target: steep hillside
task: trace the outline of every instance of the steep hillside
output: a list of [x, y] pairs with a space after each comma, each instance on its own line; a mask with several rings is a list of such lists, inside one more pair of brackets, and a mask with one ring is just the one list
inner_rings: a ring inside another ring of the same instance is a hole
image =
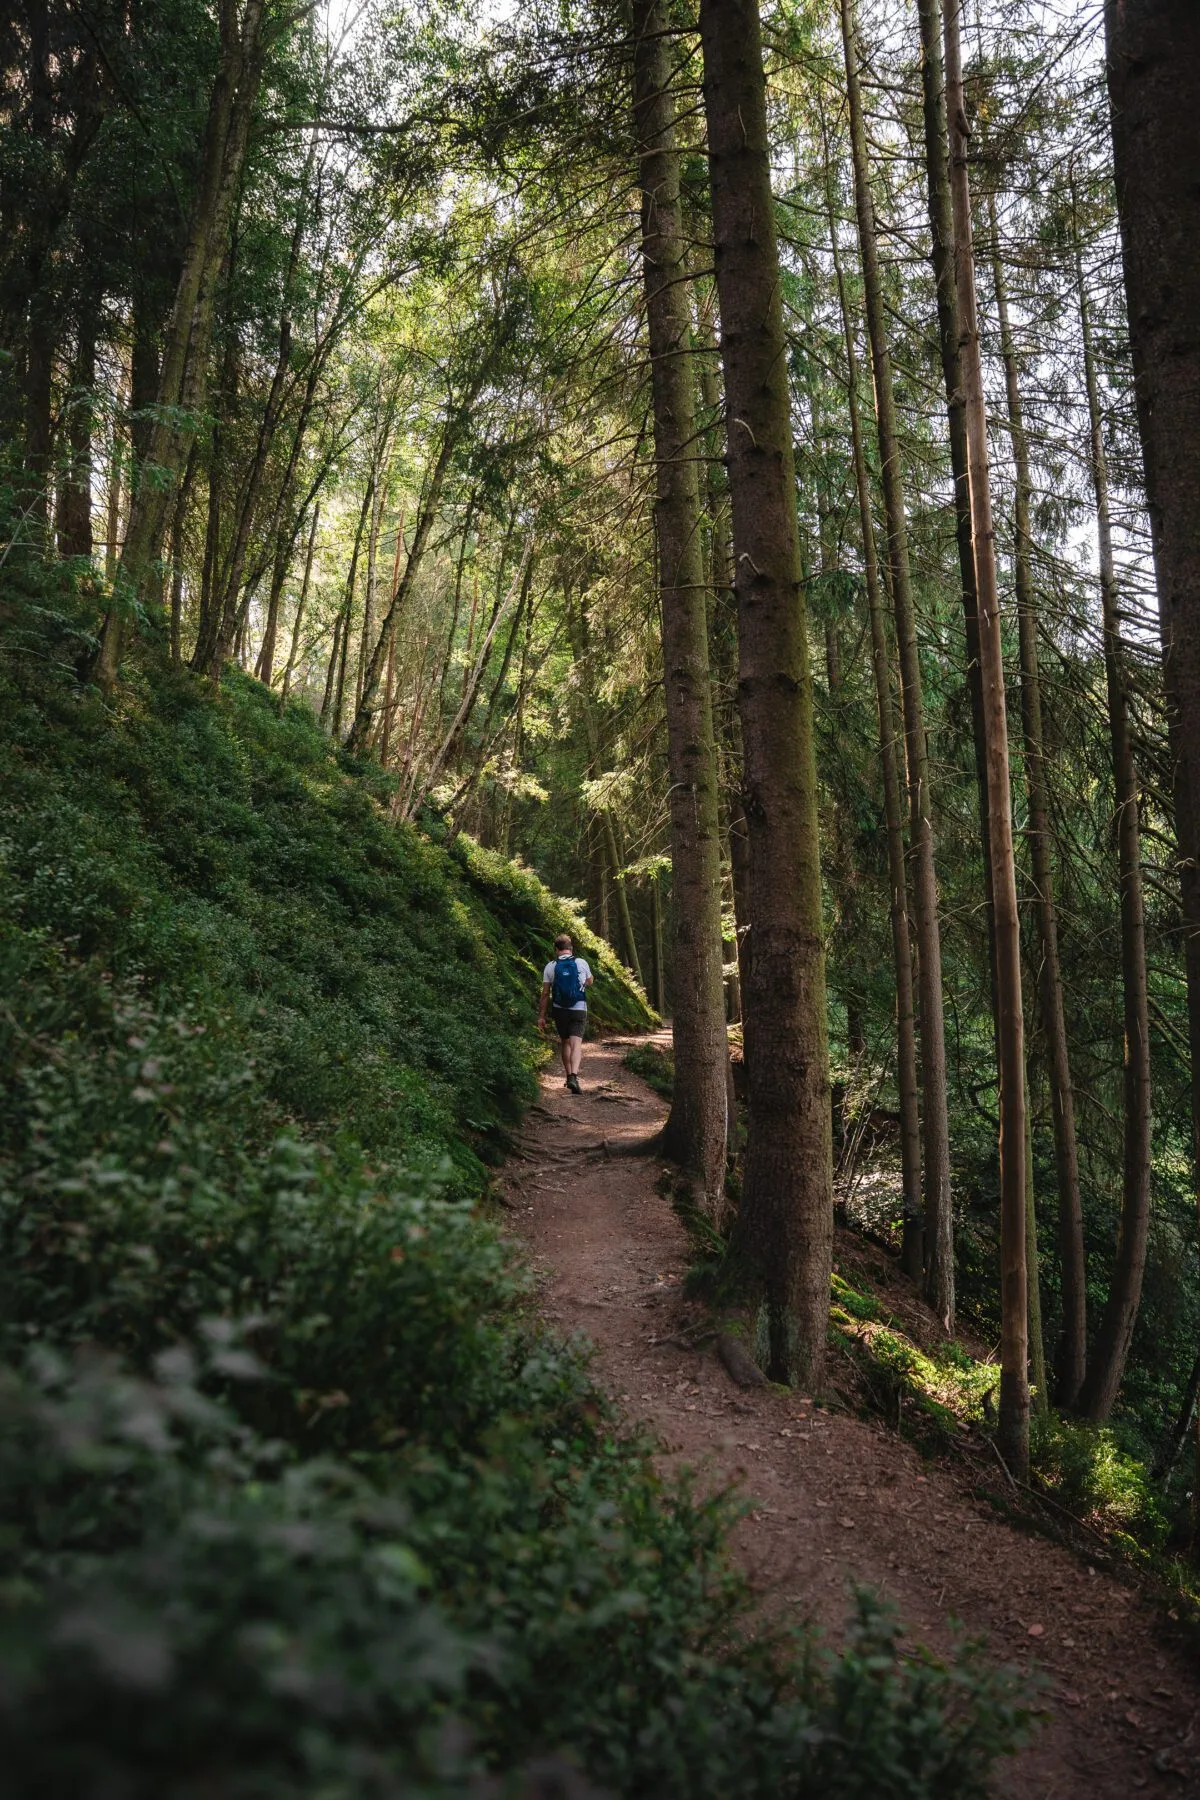
[[[0, 1740], [13, 1791], [33, 1796], [333, 1796], [482, 1794], [485, 1771], [506, 1773], [505, 1793], [539, 1792], [531, 1758], [558, 1756], [567, 1792], [583, 1793], [571, 1768], [626, 1796], [970, 1795], [1018, 1718], [1003, 1680], [898, 1661], [888, 1626], [866, 1609], [853, 1653], [832, 1668], [782, 1638], [746, 1637], [746, 1593], [725, 1556], [728, 1505], [664, 1483], [591, 1382], [583, 1356], [539, 1327], [520, 1265], [472, 1204], [535, 1086], [534, 989], [548, 938], [569, 923], [598, 971], [596, 1015], [628, 1025], [650, 1017], [613, 958], [533, 877], [461, 842], [448, 851], [389, 823], [382, 777], [339, 762], [306, 715], [235, 676], [218, 696], [170, 669], [135, 678], [108, 704], [73, 681], [63, 618], [23, 606], [0, 664], [0, 1070], [0, 1531], [6, 1571], [0, 1633]], [[895, 1785], [885, 1790], [848, 1745], [846, 1724], [866, 1711]]]

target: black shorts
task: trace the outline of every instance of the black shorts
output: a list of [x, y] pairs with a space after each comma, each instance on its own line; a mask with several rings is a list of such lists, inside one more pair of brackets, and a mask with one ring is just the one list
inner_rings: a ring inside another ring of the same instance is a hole
[[554, 1006], [552, 1010], [559, 1037], [563, 1040], [573, 1037], [584, 1037], [587, 1019], [587, 1008], [577, 1009]]

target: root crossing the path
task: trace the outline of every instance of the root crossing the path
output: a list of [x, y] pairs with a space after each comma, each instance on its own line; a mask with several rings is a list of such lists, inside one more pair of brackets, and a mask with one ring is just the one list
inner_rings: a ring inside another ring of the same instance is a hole
[[1007, 1523], [972, 1495], [953, 1458], [928, 1462], [883, 1423], [811, 1405], [810, 1397], [736, 1384], [711, 1339], [691, 1346], [682, 1301], [689, 1248], [683, 1228], [657, 1187], [663, 1164], [619, 1152], [651, 1138], [666, 1112], [662, 1101], [622, 1064], [628, 1041], [613, 1038], [587, 1047], [580, 1097], [563, 1092], [561, 1074], [549, 1074], [501, 1191], [538, 1275], [545, 1317], [565, 1332], [585, 1332], [595, 1346], [597, 1377], [627, 1413], [660, 1440], [663, 1469], [693, 1468], [703, 1484], [741, 1489], [750, 1508], [734, 1533], [734, 1550], [765, 1610], [811, 1620], [836, 1639], [855, 1584], [866, 1584], [896, 1606], [910, 1640], [944, 1651], [958, 1628], [985, 1640], [994, 1660], [1027, 1669], [1042, 1681], [1046, 1720], [1029, 1747], [997, 1770], [996, 1794], [1021, 1800], [1127, 1800], [1138, 1793], [1200, 1796], [1200, 1675], [1182, 1644], [1173, 1641], [1162, 1603], [1055, 1542]]

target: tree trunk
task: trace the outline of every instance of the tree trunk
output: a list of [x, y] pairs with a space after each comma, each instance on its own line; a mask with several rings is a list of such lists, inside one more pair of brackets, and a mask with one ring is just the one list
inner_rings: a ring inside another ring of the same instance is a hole
[[1018, 365], [1008, 309], [1006, 274], [1000, 251], [995, 205], [990, 201], [993, 270], [1015, 476], [1014, 517], [1014, 584], [1018, 616], [1022, 715], [1028, 812], [1028, 831], [1040, 956], [1040, 996], [1052, 1114], [1058, 1196], [1058, 1235], [1062, 1296], [1062, 1325], [1057, 1360], [1057, 1401], [1067, 1409], [1075, 1408], [1086, 1368], [1086, 1268], [1074, 1104], [1059, 946], [1052, 834], [1049, 819], [1049, 792], [1044, 753], [1037, 606], [1033, 583], [1030, 514], [1032, 485]]
[[170, 545], [171, 590], [170, 633], [170, 652], [172, 662], [178, 667], [182, 660], [182, 626], [184, 555], [183, 537], [196, 463], [196, 448], [193, 444], [180, 488], [172, 519]]
[[[578, 691], [587, 744], [590, 779], [597, 779], [602, 771], [601, 745], [591, 683], [590, 652], [582, 607], [574, 607], [569, 596], [565, 596], [567, 624], [578, 678]], [[628, 898], [612, 811], [604, 804], [597, 815], [604, 849], [607, 854], [607, 872], [612, 884], [625, 962], [640, 984], [642, 978], [638, 950], [628, 903]]]
[[921, 68], [928, 206], [931, 231], [931, 260], [935, 280], [940, 351], [947, 408], [948, 436], [955, 501], [955, 530], [963, 605], [967, 683], [976, 771], [980, 841], [987, 893], [985, 897], [994, 1034], [998, 1031], [995, 1014], [996, 955], [994, 909], [992, 904], [986, 757], [978, 611], [961, 366], [961, 346], [949, 162], [949, 144], [942, 43], [943, 27], [941, 0], [916, 0], [923, 58]]
[[374, 645], [374, 627], [379, 537], [387, 494], [389, 471], [387, 467], [393, 408], [389, 406], [385, 428], [373, 460], [376, 487], [368, 537], [363, 623], [356, 684], [356, 713], [361, 701], [365, 674]]
[[998, 1445], [1015, 1477], [1026, 1480], [1029, 1464], [1028, 1287], [1026, 1259], [1027, 1214], [1024, 1031], [1019, 922], [1012, 826], [1005, 685], [988, 466], [987, 426], [975, 284], [968, 163], [968, 137], [961, 69], [958, 0], [951, 0], [945, 15], [946, 102], [950, 128], [950, 173], [964, 405], [983, 690], [992, 894], [995, 920], [996, 1021], [998, 1044], [1000, 1128], [1001, 1370]]
[[1200, 374], [1200, 197], [1195, 182], [1200, 160], [1200, 11], [1191, 0], [1106, 0], [1106, 31], [1114, 158], [1138, 418], [1153, 543], [1169, 732], [1174, 774], [1175, 820], [1180, 869], [1191, 1059], [1194, 1167], [1200, 1208], [1200, 663]]
[[357, 524], [348, 574], [342, 615], [343, 621], [338, 669], [335, 687], [331, 729], [331, 735], [336, 739], [341, 739], [344, 712], [346, 675], [358, 568], [364, 531], [374, 498], [374, 473], [368, 479]]
[[712, 614], [710, 659], [716, 695], [714, 706], [714, 736], [718, 762], [719, 796], [724, 799], [726, 848], [733, 919], [733, 946], [738, 971], [729, 978], [730, 1018], [742, 1020], [742, 993], [748, 976], [750, 912], [748, 840], [741, 793], [742, 750], [741, 729], [736, 701], [737, 613], [728, 517], [728, 494], [723, 463], [724, 431], [717, 348], [712, 321], [715, 296], [699, 307], [704, 352], [699, 359], [699, 393], [709, 423], [705, 432], [706, 472], [705, 496], [709, 525]]
[[[53, 464], [53, 366], [55, 342], [54, 299], [44, 286], [50, 260], [50, 241], [31, 217], [23, 221], [22, 235], [31, 243], [25, 254], [28, 304], [24, 325], [24, 457], [29, 490], [22, 495], [41, 550], [50, 552], [47, 532]], [[51, 13], [47, 0], [31, 0], [26, 15], [29, 55], [29, 123], [37, 147], [36, 158], [47, 175], [53, 164], [55, 95], [53, 91]], [[29, 187], [43, 206], [48, 199], [36, 174]]]
[[287, 699], [298, 652], [301, 630], [306, 608], [311, 577], [320, 512], [319, 501], [314, 506], [300, 594], [297, 605], [290, 648], [282, 679], [281, 692], [283, 698]]
[[701, 0], [700, 15], [715, 251], [727, 408], [729, 475], [739, 643], [739, 692], [755, 947], [743, 1000], [750, 1129], [736, 1239], [764, 1287], [770, 1376], [818, 1389], [824, 1377], [832, 1247], [832, 1167], [821, 880], [812, 694], [797, 526], [794, 461], [758, 0]]
[[1151, 1082], [1148, 989], [1138, 807], [1138, 782], [1131, 730], [1126, 652], [1121, 635], [1113, 553], [1107, 469], [1090, 315], [1081, 256], [1079, 263], [1079, 301], [1090, 426], [1091, 469], [1096, 503], [1106, 679], [1113, 763], [1121, 932], [1124, 1041], [1124, 1138], [1121, 1212], [1110, 1287], [1080, 1398], [1080, 1410], [1092, 1420], [1105, 1420], [1116, 1400], [1140, 1304], [1149, 1230], [1151, 1167]]
[[339, 608], [334, 624], [334, 631], [327, 669], [322, 701], [318, 716], [321, 725], [326, 726], [330, 716], [336, 684], [345, 622], [345, 613], [344, 608]]
[[955, 1299], [954, 1250], [940, 936], [931, 795], [922, 685], [910, 569], [905, 495], [885, 305], [880, 276], [859, 77], [853, 0], [841, 0], [842, 27], [849, 100], [852, 156], [868, 330], [872, 356], [878, 433], [904, 721], [909, 801], [914, 919], [917, 949], [922, 1087], [926, 1297], [948, 1333], [953, 1330]]
[[281, 320], [276, 366], [261, 419], [254, 453], [243, 483], [235, 531], [220, 604], [220, 623], [204, 672], [213, 680], [218, 680], [233, 643], [246, 617], [246, 607], [239, 604], [251, 531], [282, 404], [285, 381], [290, 367], [292, 342], [291, 321], [285, 313]]
[[902, 800], [894, 720], [891, 663], [880, 585], [869, 477], [858, 401], [859, 381], [858, 358], [836, 236], [836, 219], [830, 202], [829, 225], [847, 360], [847, 390], [855, 479], [863, 547], [864, 580], [869, 614], [872, 665], [880, 730], [880, 756], [888, 857], [891, 935], [896, 996], [897, 1076], [900, 1122], [903, 1210], [902, 1262], [906, 1272], [919, 1283], [923, 1276], [924, 1217], [922, 1204], [920, 1120], [912, 954], [909, 930]]
[[[720, 834], [700, 505], [695, 454], [696, 431], [687, 255], [680, 200], [680, 159], [675, 140], [676, 101], [671, 91], [673, 45], [667, 0], [633, 0], [633, 110], [642, 200], [642, 245], [654, 419], [657, 539], [670, 800], [672, 875], [674, 1093], [663, 1139], [664, 1150], [696, 1184], [698, 1203], [715, 1224], [725, 1215], [728, 1054], [722, 969]], [[663, 1010], [660, 897], [657, 876], [654, 883], [656, 1008]]]
[[66, 433], [69, 450], [69, 464], [58, 507], [58, 532], [59, 554], [65, 558], [91, 558], [94, 545], [92, 519], [92, 437], [95, 407], [96, 349], [97, 326], [95, 313], [90, 303], [80, 307], [77, 344], [67, 405]]
[[261, 75], [263, 58], [262, 31], [265, 0], [246, 0], [240, 19], [236, 0], [220, 0], [221, 56], [212, 92], [188, 244], [165, 338], [156, 415], [147, 460], [158, 473], [154, 481], [141, 481], [134, 496], [118, 571], [114, 601], [106, 618], [91, 675], [102, 687], [111, 687], [117, 676], [125, 621], [130, 605], [145, 591], [188, 448], [206, 399], [217, 282], [228, 244], [231, 215], [245, 160], [251, 114]]
[[273, 564], [263, 636], [255, 666], [255, 676], [268, 687], [272, 686], [275, 654], [278, 632], [279, 611], [295, 541], [294, 532], [284, 531], [279, 534]]
[[401, 616], [421, 565], [436, 515], [444, 482], [460, 427], [470, 403], [469, 396], [457, 411], [447, 418], [443, 439], [421, 503], [404, 573], [380, 628], [363, 683], [362, 694], [347, 741], [349, 748], [357, 754], [365, 748], [378, 704], [386, 657], [388, 636]]
[[110, 589], [115, 580], [120, 554], [121, 521], [123, 476], [122, 420], [124, 409], [123, 377], [119, 377], [115, 394], [111, 428], [110, 456], [107, 482], [105, 536], [105, 580]]

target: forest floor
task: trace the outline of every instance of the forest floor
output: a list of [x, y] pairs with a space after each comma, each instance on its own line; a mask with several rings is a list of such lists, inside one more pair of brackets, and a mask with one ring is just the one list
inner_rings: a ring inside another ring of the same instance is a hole
[[1128, 1580], [1091, 1566], [1073, 1550], [1004, 1520], [974, 1493], [969, 1466], [948, 1455], [928, 1461], [881, 1422], [828, 1409], [779, 1390], [736, 1387], [710, 1348], [686, 1348], [676, 1335], [696, 1314], [682, 1296], [690, 1246], [669, 1200], [656, 1190], [663, 1165], [654, 1157], [588, 1155], [602, 1140], [615, 1147], [652, 1134], [665, 1115], [665, 1103], [622, 1063], [631, 1040], [609, 1038], [585, 1049], [582, 1097], [566, 1094], [557, 1065], [543, 1076], [541, 1105], [532, 1112], [500, 1190], [538, 1275], [544, 1315], [561, 1330], [585, 1332], [596, 1347], [596, 1376], [629, 1417], [659, 1439], [663, 1469], [691, 1467], [704, 1487], [739, 1489], [750, 1507], [734, 1533], [734, 1549], [764, 1609], [814, 1621], [835, 1641], [857, 1584], [868, 1585], [896, 1607], [909, 1639], [945, 1652], [959, 1621], [995, 1661], [1038, 1673], [1045, 1719], [1030, 1746], [997, 1770], [995, 1794], [1019, 1800], [1122, 1800], [1139, 1793], [1200, 1796], [1200, 1672], [1182, 1644], [1172, 1641], [1163, 1603]]

